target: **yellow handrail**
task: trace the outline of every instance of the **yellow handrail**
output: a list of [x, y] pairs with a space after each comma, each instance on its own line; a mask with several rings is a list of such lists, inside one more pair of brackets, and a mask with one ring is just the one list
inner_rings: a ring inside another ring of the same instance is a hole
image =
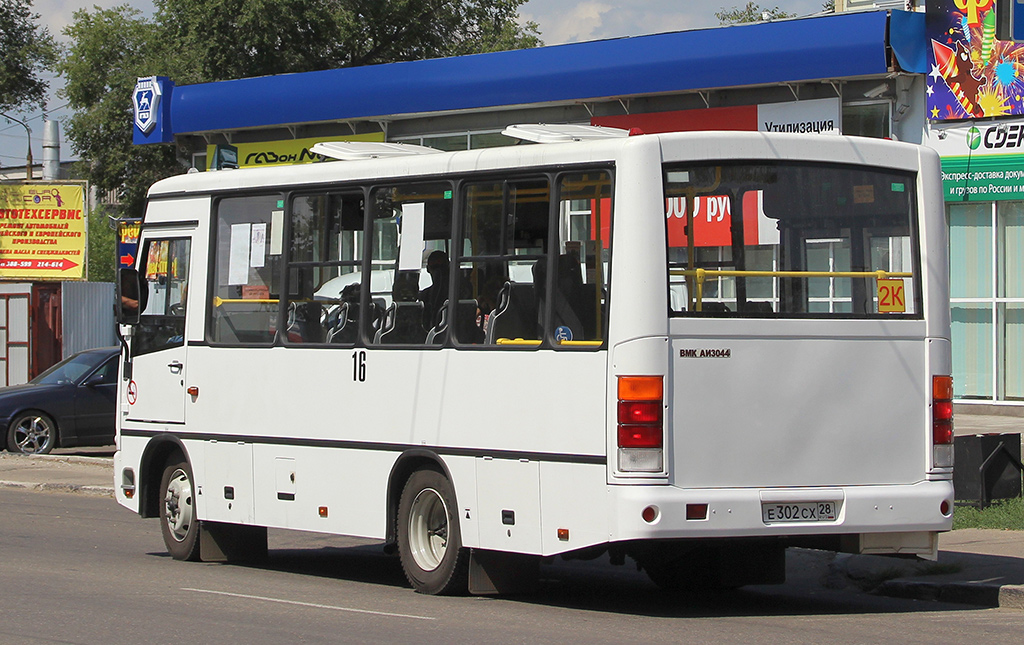
[[216, 296], [213, 299], [213, 305], [218, 308], [224, 304], [235, 304], [239, 303], [258, 304], [277, 304], [281, 301], [278, 299], [227, 299]]
[[[543, 342], [540, 340], [534, 340], [518, 338], [517, 339], [499, 338], [494, 343], [498, 345], [523, 346], [538, 346]], [[603, 341], [589, 341], [567, 340], [562, 340], [557, 343], [562, 346], [599, 347], [603, 345]]]
[[723, 270], [699, 268], [695, 269], [670, 269], [669, 274], [696, 278], [696, 297], [694, 305], [696, 311], [702, 311], [703, 283], [707, 278], [724, 277], [782, 277], [805, 278], [873, 278], [877, 280], [882, 280], [894, 278], [910, 278], [914, 276], [911, 272], [868, 271], [773, 271], [741, 270]]
[[[281, 301], [278, 299], [229, 299], [216, 296], [212, 300], [215, 307], [219, 307], [224, 304], [277, 304]], [[292, 303], [304, 303], [315, 302], [326, 305], [333, 304], [340, 304], [343, 300], [333, 299], [303, 299], [299, 300], [291, 300]]]

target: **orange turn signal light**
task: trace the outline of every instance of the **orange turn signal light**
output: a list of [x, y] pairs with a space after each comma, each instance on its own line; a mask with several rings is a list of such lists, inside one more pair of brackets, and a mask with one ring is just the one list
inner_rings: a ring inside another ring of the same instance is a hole
[[625, 401], [648, 401], [663, 400], [663, 376], [619, 376], [618, 381], [618, 399]]

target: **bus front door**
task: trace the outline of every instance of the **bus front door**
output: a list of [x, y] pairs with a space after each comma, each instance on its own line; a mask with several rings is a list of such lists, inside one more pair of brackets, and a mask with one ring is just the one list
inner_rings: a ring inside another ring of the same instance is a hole
[[132, 373], [126, 391], [127, 418], [135, 422], [184, 423], [186, 392], [187, 347], [185, 335], [191, 241], [189, 237], [171, 235], [161, 230], [161, 236], [143, 240], [139, 264], [140, 298], [139, 324], [135, 326], [131, 341]]

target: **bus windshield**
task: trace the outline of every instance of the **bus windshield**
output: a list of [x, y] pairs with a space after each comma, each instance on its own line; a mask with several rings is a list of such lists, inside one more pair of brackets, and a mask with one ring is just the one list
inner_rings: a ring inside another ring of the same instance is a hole
[[913, 173], [873, 168], [814, 163], [734, 163], [669, 164], [664, 170], [671, 316], [801, 317], [920, 317], [916, 219], [915, 178]]

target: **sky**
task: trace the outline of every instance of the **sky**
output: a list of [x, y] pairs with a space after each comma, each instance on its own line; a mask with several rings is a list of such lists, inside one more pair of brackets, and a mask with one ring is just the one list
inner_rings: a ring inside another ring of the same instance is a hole
[[[731, 8], [745, 5], [747, 0], [630, 0], [617, 3], [610, 0], [530, 0], [520, 7], [520, 18], [538, 23], [543, 43], [550, 45], [718, 26], [714, 13], [724, 8]], [[32, 153], [35, 162], [41, 162], [44, 113], [40, 111], [11, 114], [26, 123], [31, 130], [30, 138], [24, 127], [0, 117], [0, 167], [25, 165], [28, 142], [31, 137]], [[40, 23], [59, 39], [66, 42], [62, 32], [72, 21], [74, 11], [95, 6], [107, 8], [127, 2], [151, 17], [153, 10], [153, 0], [33, 0], [33, 11], [41, 16]], [[812, 15], [821, 11], [822, 0], [777, 0], [773, 2], [759, 2], [765, 8], [775, 7], [798, 16]], [[47, 116], [61, 121], [71, 115], [59, 93], [61, 78], [46, 76], [51, 85], [51, 95], [47, 102]], [[61, 124], [61, 159], [66, 160], [75, 158], [72, 148], [64, 138], [64, 128]]]

